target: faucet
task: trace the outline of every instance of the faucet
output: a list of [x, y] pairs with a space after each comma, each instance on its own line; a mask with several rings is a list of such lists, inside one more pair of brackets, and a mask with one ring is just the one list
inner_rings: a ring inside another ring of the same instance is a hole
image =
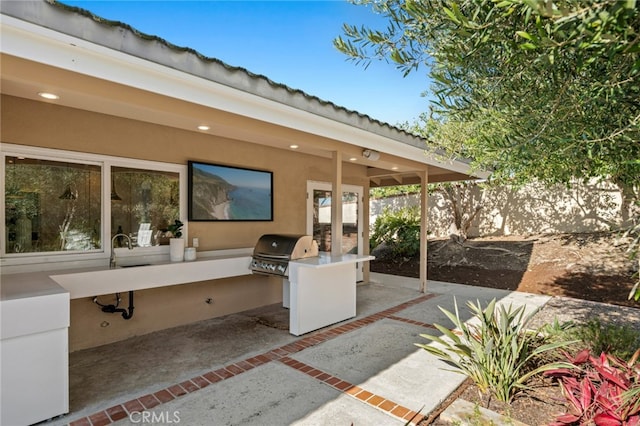
[[133, 249], [131, 237], [128, 235], [122, 233], [118, 233], [112, 237], [111, 244], [111, 252], [109, 268], [112, 269], [116, 267], [116, 259], [114, 243], [116, 238], [119, 237], [126, 237], [126, 238], [128, 242], [128, 246], [129, 250]]

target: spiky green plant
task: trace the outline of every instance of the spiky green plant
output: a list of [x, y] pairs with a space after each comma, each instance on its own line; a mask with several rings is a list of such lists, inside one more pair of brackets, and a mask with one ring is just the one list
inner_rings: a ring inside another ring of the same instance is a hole
[[502, 402], [509, 403], [517, 393], [528, 388], [527, 381], [535, 375], [555, 368], [571, 368], [571, 364], [564, 362], [556, 362], [535, 366], [534, 361], [542, 354], [565, 346], [573, 342], [546, 342], [545, 337], [538, 331], [527, 331], [525, 325], [535, 312], [525, 315], [524, 305], [515, 309], [501, 305], [496, 308], [495, 298], [483, 309], [479, 301], [475, 304], [468, 302], [469, 309], [478, 320], [477, 325], [473, 321], [463, 322], [460, 318], [457, 303], [454, 298], [455, 314], [439, 307], [457, 328], [456, 333], [441, 325], [434, 325], [445, 337], [423, 334], [419, 335], [440, 345], [415, 343], [420, 347], [455, 367], [455, 371], [469, 376], [483, 393], [490, 393]]

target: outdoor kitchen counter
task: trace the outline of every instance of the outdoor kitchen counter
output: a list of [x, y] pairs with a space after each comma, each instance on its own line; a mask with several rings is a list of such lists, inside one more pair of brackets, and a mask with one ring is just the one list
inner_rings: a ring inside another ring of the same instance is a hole
[[[121, 259], [120, 267], [109, 269], [108, 264], [100, 266], [28, 272], [6, 273], [1, 275], [0, 298], [1, 405], [0, 424], [33, 424], [67, 412], [69, 408], [68, 389], [68, 329], [70, 322], [70, 299], [95, 296], [103, 294], [188, 283], [250, 274], [251, 248], [244, 248], [198, 253], [198, 260], [188, 262], [171, 262], [163, 257], [159, 260], [148, 256], [133, 256]], [[141, 263], [146, 266], [134, 266]]]
[[[104, 261], [105, 265], [29, 272], [5, 273], [1, 274], [2, 300], [27, 298], [44, 293], [57, 292], [61, 287], [69, 293], [71, 299], [159, 287], [252, 274], [249, 268], [252, 248], [218, 250], [198, 253], [198, 257], [195, 261], [171, 262], [167, 254], [150, 256], [118, 256], [118, 267], [110, 269], [108, 265], [108, 259]], [[128, 253], [125, 248], [122, 253]]]
[[290, 333], [297, 336], [354, 317], [356, 313], [356, 263], [373, 260], [374, 256], [350, 255], [333, 256], [321, 254], [317, 257], [294, 260], [289, 263], [289, 277], [283, 281], [283, 306], [290, 309]]
[[78, 271], [63, 271], [50, 275], [52, 279], [70, 292], [72, 299], [96, 296], [106, 294], [159, 287], [232, 277], [250, 274], [249, 266], [251, 259], [250, 253], [234, 254], [200, 255], [197, 260], [186, 262], [155, 262], [149, 265], [120, 267], [113, 269]]

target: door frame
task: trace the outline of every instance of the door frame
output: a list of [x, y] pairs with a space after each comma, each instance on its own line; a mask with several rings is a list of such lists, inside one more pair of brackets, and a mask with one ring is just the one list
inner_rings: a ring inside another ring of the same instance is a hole
[[[358, 255], [363, 255], [364, 233], [363, 211], [364, 197], [364, 186], [342, 184], [342, 192], [354, 192], [358, 194], [357, 198], [358, 202], [358, 218], [357, 239]], [[307, 187], [306, 230], [309, 235], [313, 235], [313, 190], [332, 191], [332, 183], [326, 182], [307, 180]], [[356, 263], [356, 280], [359, 282], [363, 280], [363, 261]]]

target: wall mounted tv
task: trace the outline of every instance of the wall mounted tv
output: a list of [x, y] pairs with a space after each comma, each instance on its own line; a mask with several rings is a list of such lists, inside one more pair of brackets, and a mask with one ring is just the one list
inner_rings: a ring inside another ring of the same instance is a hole
[[273, 221], [273, 172], [216, 164], [188, 161], [188, 213], [190, 221]]

